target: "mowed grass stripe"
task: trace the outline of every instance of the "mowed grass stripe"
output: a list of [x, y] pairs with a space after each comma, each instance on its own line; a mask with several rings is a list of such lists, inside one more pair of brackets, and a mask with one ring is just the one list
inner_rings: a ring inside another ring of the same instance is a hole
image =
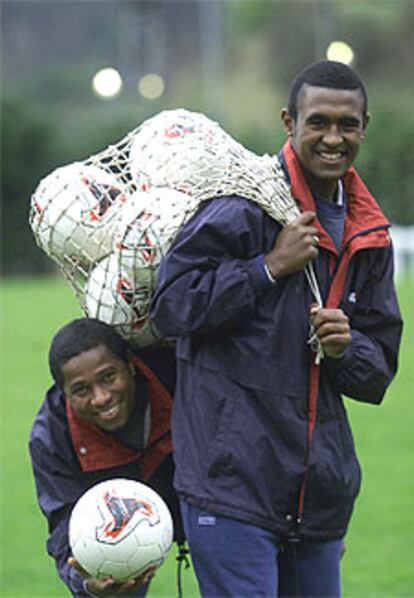
[[[47, 365], [47, 353], [50, 341], [56, 330], [73, 318], [81, 315], [77, 302], [66, 282], [59, 277], [1, 281], [1, 540], [1, 571], [0, 596], [62, 597], [70, 594], [56, 576], [53, 561], [45, 552], [46, 524], [37, 507], [27, 448], [28, 437], [32, 421], [50, 381]], [[347, 399], [347, 406], [363, 471], [363, 485], [346, 542], [347, 550], [343, 560], [343, 576], [344, 596], [351, 598], [388, 598], [400, 596], [414, 596], [412, 502], [414, 494], [413, 458], [414, 454], [413, 426], [414, 402], [411, 398], [414, 386], [414, 281], [399, 282], [398, 289], [405, 325], [399, 373], [382, 406], [371, 406]], [[150, 597], [169, 598], [176, 596], [176, 552], [173, 548], [170, 558], [158, 573], [151, 588]], [[193, 569], [182, 572], [185, 598], [198, 597]]]

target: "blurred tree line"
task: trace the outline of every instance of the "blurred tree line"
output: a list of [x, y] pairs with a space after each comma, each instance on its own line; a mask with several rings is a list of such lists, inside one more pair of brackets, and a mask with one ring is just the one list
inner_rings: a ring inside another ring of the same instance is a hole
[[[9, 275], [51, 271], [54, 265], [35, 244], [28, 222], [30, 197], [39, 181], [56, 167], [85, 158], [116, 142], [145, 119], [161, 110], [178, 107], [201, 111], [218, 120], [226, 130], [247, 147], [259, 154], [276, 152], [285, 140], [278, 115], [285, 104], [291, 78], [307, 63], [324, 58], [327, 44], [334, 39], [344, 39], [353, 47], [356, 56], [355, 67], [366, 83], [372, 119], [357, 164], [358, 170], [392, 222], [400, 224], [414, 224], [414, 117], [412, 107], [412, 73], [414, 4], [411, 0], [351, 2], [323, 0], [245, 0], [238, 2], [151, 2], [131, 1], [119, 3], [118, 26], [135, 15], [138, 29], [143, 16], [148, 38], [148, 23], [158, 23], [157, 32], [168, 26], [170, 44], [164, 47], [161, 66], [166, 84], [165, 94], [157, 100], [141, 99], [131, 85], [117, 99], [102, 101], [90, 93], [90, 80], [99, 62], [95, 56], [88, 60], [88, 49], [95, 41], [84, 38], [84, 60], [50, 65], [46, 59], [22, 76], [3, 77], [1, 95], [1, 194], [2, 216], [2, 273]], [[59, 35], [65, 35], [59, 3], [41, 3], [35, 9], [48, 10], [60, 26]], [[139, 60], [141, 72], [155, 72], [153, 45]], [[100, 13], [101, 27], [109, 13], [107, 3], [87, 3]], [[192, 48], [187, 52], [174, 52], [176, 46]], [[111, 62], [118, 67], [116, 57], [122, 55], [118, 48]], [[116, 27], [107, 22], [107, 31], [116, 34]], [[129, 66], [137, 50], [132, 47]], [[3, 48], [3, 52], [13, 52], [13, 47]], [[25, 3], [16, 3], [23, 11]], [[8, 26], [5, 18], [2, 27]]]

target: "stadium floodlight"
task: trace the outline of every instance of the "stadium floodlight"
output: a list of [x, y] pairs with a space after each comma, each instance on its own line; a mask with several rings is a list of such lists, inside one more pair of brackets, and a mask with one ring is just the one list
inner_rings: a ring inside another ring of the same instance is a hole
[[345, 42], [341, 41], [334, 41], [329, 44], [326, 53], [328, 60], [335, 61], [348, 65], [352, 63], [354, 59], [354, 52], [350, 45]]
[[139, 80], [138, 85], [138, 91], [144, 98], [152, 100], [160, 98], [164, 94], [165, 84], [163, 79], [159, 74], [150, 73], [145, 75]]
[[117, 70], [111, 67], [107, 67], [100, 70], [95, 74], [92, 80], [92, 90], [100, 97], [110, 99], [120, 94], [122, 87], [122, 80], [121, 76]]

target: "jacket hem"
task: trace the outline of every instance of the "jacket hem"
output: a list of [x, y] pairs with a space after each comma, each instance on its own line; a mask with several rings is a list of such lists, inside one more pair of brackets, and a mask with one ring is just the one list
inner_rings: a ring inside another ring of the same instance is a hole
[[254, 526], [266, 529], [280, 536], [281, 541], [326, 541], [342, 539], [345, 535], [348, 526], [339, 529], [329, 530], [316, 530], [295, 524], [294, 528], [270, 518], [229, 505], [217, 502], [213, 500], [193, 495], [176, 489], [179, 498], [197, 507], [224, 517], [235, 519]]

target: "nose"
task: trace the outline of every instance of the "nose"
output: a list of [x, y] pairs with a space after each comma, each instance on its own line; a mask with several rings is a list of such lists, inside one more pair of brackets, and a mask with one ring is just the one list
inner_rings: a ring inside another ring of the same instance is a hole
[[341, 133], [339, 129], [336, 125], [333, 125], [327, 129], [324, 133], [323, 140], [325, 144], [329, 146], [334, 147], [338, 145], [342, 142], [343, 138]]
[[96, 385], [93, 390], [92, 405], [98, 407], [103, 407], [109, 403], [111, 399], [111, 395], [110, 390], [100, 385]]

